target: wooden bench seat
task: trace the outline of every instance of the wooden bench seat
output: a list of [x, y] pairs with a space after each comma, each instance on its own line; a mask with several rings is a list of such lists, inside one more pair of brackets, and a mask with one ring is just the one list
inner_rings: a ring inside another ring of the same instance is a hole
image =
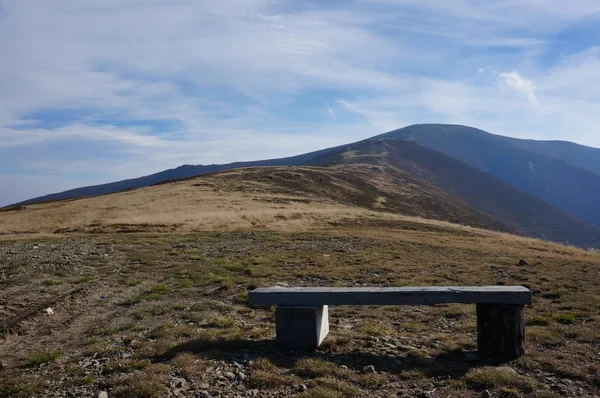
[[361, 287], [354, 288], [342, 287], [275, 287], [254, 289], [249, 295], [250, 305], [276, 305], [276, 333], [277, 343], [288, 348], [307, 349], [317, 349], [329, 331], [328, 312], [328, 305], [428, 305], [450, 303], [477, 304], [478, 349], [482, 355], [489, 356], [517, 357], [524, 354], [524, 306], [532, 303], [531, 290], [521, 286], [473, 286], [467, 287]]

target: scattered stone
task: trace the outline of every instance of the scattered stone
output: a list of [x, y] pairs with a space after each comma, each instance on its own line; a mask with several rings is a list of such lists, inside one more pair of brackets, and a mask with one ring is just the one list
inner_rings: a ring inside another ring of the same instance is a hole
[[176, 388], [184, 388], [187, 386], [187, 382], [185, 379], [181, 378], [174, 378], [172, 382], [172, 385]]
[[98, 394], [98, 398], [108, 398], [108, 393], [106, 391], [102, 391]]
[[247, 378], [247, 376], [242, 371], [238, 371], [237, 376], [241, 381], [245, 381]]
[[487, 390], [484, 390], [482, 394], [482, 398], [490, 398], [492, 397], [491, 393]]
[[529, 264], [526, 260], [522, 259], [520, 259], [519, 262], [519, 266], [528, 266]]
[[227, 379], [231, 381], [234, 381], [236, 377], [234, 373], [229, 371], [224, 373], [223, 372], [223, 376]]
[[52, 308], [46, 308], [45, 311], [48, 315], [50, 315], [54, 314], [54, 312]]
[[308, 387], [304, 384], [300, 384], [297, 389], [298, 389], [299, 392], [303, 392], [307, 391]]
[[367, 365], [362, 369], [363, 373], [376, 373], [375, 367], [372, 365]]

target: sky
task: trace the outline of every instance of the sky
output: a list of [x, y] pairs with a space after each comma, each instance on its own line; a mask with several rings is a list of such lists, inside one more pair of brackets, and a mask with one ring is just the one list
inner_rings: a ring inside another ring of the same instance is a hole
[[533, 139], [562, 139], [600, 148], [600, 2], [596, 0], [347, 0], [219, 0], [0, 0], [0, 206], [76, 187], [137, 177], [186, 164], [208, 164], [282, 157], [351, 142], [415, 123], [455, 123], [473, 126], [496, 134]]

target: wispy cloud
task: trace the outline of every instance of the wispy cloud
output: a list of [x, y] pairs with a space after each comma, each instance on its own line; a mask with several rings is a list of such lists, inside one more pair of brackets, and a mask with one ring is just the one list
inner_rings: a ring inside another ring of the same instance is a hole
[[515, 70], [508, 72], [503, 72], [498, 74], [499, 82], [499, 87], [504, 90], [512, 90], [526, 97], [531, 104], [535, 106], [540, 105], [536, 95], [537, 87], [532, 81], [527, 79], [522, 76]]
[[145, 174], [184, 163], [214, 163], [290, 155], [362, 138], [411, 123], [436, 121], [470, 124], [499, 133], [538, 138], [564, 138], [600, 147], [596, 129], [600, 87], [600, 50], [584, 38], [598, 33], [600, 5], [596, 0], [573, 0], [568, 7], [556, 0], [503, 0], [488, 2], [469, 0], [354, 0], [346, 2], [235, 0], [218, 2], [139, 0], [106, 1], [102, 0], [0, 0], [0, 171], [0, 177], [10, 175], [12, 195], [0, 194], [0, 205], [17, 199], [78, 186]]

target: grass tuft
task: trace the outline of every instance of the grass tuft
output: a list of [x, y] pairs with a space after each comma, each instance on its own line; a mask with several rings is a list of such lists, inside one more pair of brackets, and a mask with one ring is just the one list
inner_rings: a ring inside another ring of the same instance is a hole
[[27, 366], [36, 366], [52, 362], [58, 359], [61, 355], [59, 351], [53, 350], [47, 350], [49, 351], [44, 351], [28, 355], [23, 358]]

